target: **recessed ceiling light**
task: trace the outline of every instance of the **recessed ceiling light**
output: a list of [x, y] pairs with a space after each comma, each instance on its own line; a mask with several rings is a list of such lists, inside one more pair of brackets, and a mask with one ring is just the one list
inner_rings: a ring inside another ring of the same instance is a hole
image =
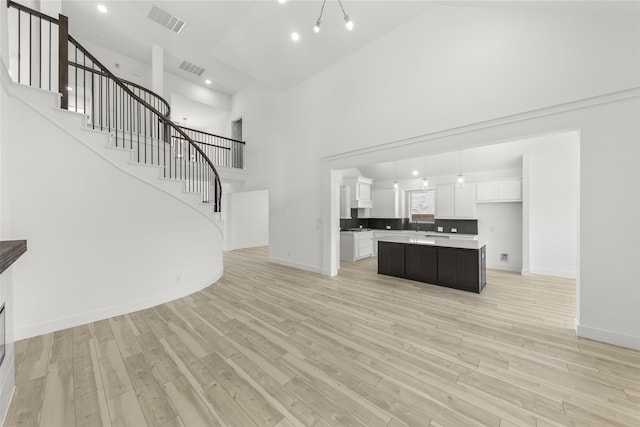
[[101, 13], [105, 14], [109, 11], [108, 10], [105, 5], [100, 4], [98, 5], [97, 6], [97, 10]]
[[412, 173], [413, 176], [418, 176], [419, 172], [418, 170], [413, 170]]
[[300, 39], [300, 37], [298, 33], [296, 32], [292, 32], [291, 35], [291, 39], [296, 42]]
[[208, 86], [209, 85], [212, 83], [210, 79], [206, 79], [205, 82]]
[[283, 5], [288, 1], [286, 0], [278, 0], [278, 3], [282, 5]]

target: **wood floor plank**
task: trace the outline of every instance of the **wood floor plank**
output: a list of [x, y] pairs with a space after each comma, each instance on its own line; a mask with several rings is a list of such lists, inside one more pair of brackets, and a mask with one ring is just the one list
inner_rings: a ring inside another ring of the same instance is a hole
[[132, 385], [121, 354], [114, 338], [97, 344], [97, 351], [102, 380], [104, 385], [104, 391], [107, 399], [110, 400], [128, 391], [132, 390]]
[[172, 381], [165, 383], [163, 387], [176, 410], [182, 422], [188, 426], [207, 426], [216, 427], [221, 425], [204, 403], [201, 398], [188, 380], [185, 377], [181, 376]]
[[75, 400], [75, 413], [76, 425], [77, 427], [84, 426], [107, 427], [112, 425], [110, 419], [107, 401], [103, 390], [100, 389], [94, 392], [86, 394]]
[[76, 424], [75, 415], [74, 386], [73, 377], [73, 360], [68, 358], [49, 365], [46, 377], [43, 401], [42, 405], [41, 426], [49, 426], [53, 427], [62, 426], [71, 426]]
[[159, 382], [161, 384], [174, 380], [180, 376], [179, 369], [175, 363], [165, 350], [158, 338], [154, 333], [144, 333], [137, 337], [144, 354], [149, 362], [149, 364], [152, 368], [154, 376]]
[[16, 366], [16, 384], [22, 384], [38, 378], [45, 377], [50, 358], [52, 334], [35, 337], [29, 340], [23, 353], [24, 355], [19, 366]]
[[114, 427], [147, 427], [148, 425], [143, 413], [139, 399], [135, 391], [131, 390], [126, 392], [125, 392], [108, 401], [108, 405], [111, 422]]
[[376, 274], [376, 258], [342, 263], [339, 276], [331, 278], [268, 262], [266, 248], [254, 248], [224, 253], [225, 275], [211, 287], [160, 306], [29, 339], [15, 343], [16, 390], [5, 420], [5, 427], [26, 425], [172, 427], [211, 426], [240, 427], [317, 427], [340, 426], [412, 427], [487, 426], [491, 427], [588, 425], [599, 426], [640, 426], [640, 352], [576, 337], [574, 329], [575, 307], [575, 280], [488, 270], [488, 287], [479, 295]]
[[71, 329], [64, 329], [66, 330], [57, 331], [53, 333], [50, 363], [55, 363], [68, 358], [71, 358], [73, 354], [72, 351], [72, 337], [73, 337]]
[[131, 379], [144, 416], [150, 426], [159, 426], [175, 418], [177, 415], [169, 401], [168, 397], [162, 388], [158, 380], [153, 374], [152, 368], [142, 352], [124, 359], [125, 366]]
[[4, 423], [5, 426], [23, 426], [28, 427], [35, 426], [39, 426], [40, 416], [41, 411], [45, 380], [44, 376], [16, 385], [13, 398]]
[[168, 336], [160, 339], [161, 344], [163, 345], [167, 353], [173, 360], [180, 373], [188, 379], [192, 384], [194, 388], [200, 388], [205, 385], [209, 384], [214, 381], [213, 375], [209, 372], [205, 366], [177, 336]]
[[365, 424], [371, 426], [385, 426], [391, 417], [387, 411], [371, 403], [363, 390], [373, 391], [373, 387], [364, 385], [353, 375], [323, 360], [318, 356], [313, 359], [318, 362], [316, 366], [307, 358], [303, 362], [292, 356], [286, 355], [285, 359], [290, 363], [300, 378], [313, 387], [317, 392], [330, 397], [328, 398]]
[[352, 426], [364, 426], [366, 425], [350, 414], [344, 409], [321, 393], [316, 390], [313, 386], [296, 377], [286, 384], [287, 389], [293, 394], [297, 396], [309, 405], [313, 411], [320, 415], [324, 419], [329, 420], [329, 425]]
[[108, 340], [112, 340], [115, 338], [113, 333], [109, 319], [98, 321], [91, 324], [91, 329], [93, 337], [95, 338], [97, 342], [102, 342]]
[[125, 316], [118, 316], [109, 319], [111, 325], [115, 340], [121, 353], [122, 357], [128, 357], [133, 355], [142, 351], [136, 339], [136, 335], [131, 327], [129, 322]]
[[261, 387], [268, 396], [271, 402], [276, 401], [279, 405], [277, 409], [281, 407], [286, 409], [279, 411], [286, 416], [292, 415], [290, 421], [297, 425], [296, 420], [306, 427], [314, 426], [321, 417], [311, 410], [309, 406], [302, 400], [288, 391], [283, 384], [282, 384], [266, 371], [262, 369], [243, 354], [237, 353], [227, 362], [235, 364], [238, 368], [235, 370], [243, 372]]
[[258, 425], [273, 425], [283, 417], [270, 403], [264, 400], [256, 390], [233, 369], [234, 368], [218, 355], [214, 353], [203, 358], [202, 361], [209, 371], [213, 374], [216, 379], [238, 403], [242, 408], [254, 421]]
[[226, 391], [222, 385], [215, 381], [202, 388], [202, 396], [213, 408], [227, 426], [232, 426], [255, 427], [259, 426], [239, 405], [231, 395]]

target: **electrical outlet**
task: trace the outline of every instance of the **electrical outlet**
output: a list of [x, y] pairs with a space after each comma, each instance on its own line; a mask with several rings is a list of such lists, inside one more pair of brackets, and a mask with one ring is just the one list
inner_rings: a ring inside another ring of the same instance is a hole
[[390, 224], [389, 226], [388, 224], [386, 227], [387, 230], [390, 230], [391, 228]]
[[443, 232], [443, 227], [437, 227], [437, 231], [439, 232]]
[[508, 254], [506, 253], [501, 253], [500, 256], [500, 260], [503, 261], [508, 261]]
[[451, 228], [451, 232], [453, 233], [457, 233], [457, 228]]

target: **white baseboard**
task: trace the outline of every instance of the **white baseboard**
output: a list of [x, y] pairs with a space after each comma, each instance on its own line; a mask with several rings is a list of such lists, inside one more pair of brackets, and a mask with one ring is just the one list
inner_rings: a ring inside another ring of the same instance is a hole
[[486, 268], [488, 269], [492, 269], [506, 271], [517, 272], [521, 272], [521, 266], [512, 264], [500, 263], [493, 264], [487, 263]]
[[530, 276], [532, 274], [530, 270], [528, 269], [522, 269], [521, 274], [523, 276]]
[[577, 336], [607, 343], [622, 347], [638, 350], [640, 350], [640, 337], [634, 336], [587, 326], [578, 324], [576, 324], [576, 332]]
[[109, 307], [102, 309], [38, 323], [14, 329], [14, 339], [16, 341], [73, 327], [149, 308], [190, 295], [207, 287], [219, 280], [223, 273], [223, 269], [221, 271], [198, 283], [176, 289], [161, 294], [143, 298], [123, 304]]
[[226, 251], [230, 251], [244, 249], [268, 246], [268, 242], [258, 242], [256, 243], [251, 243], [235, 246], [229, 246], [224, 248], [223, 250]]
[[274, 257], [269, 256], [268, 261], [273, 263], [282, 265], [302, 270], [316, 273], [323, 274], [322, 269], [319, 267], [292, 261]]
[[536, 268], [532, 268], [529, 274], [534, 274], [559, 277], [572, 279], [576, 279], [576, 271], [565, 270], [543, 269]]

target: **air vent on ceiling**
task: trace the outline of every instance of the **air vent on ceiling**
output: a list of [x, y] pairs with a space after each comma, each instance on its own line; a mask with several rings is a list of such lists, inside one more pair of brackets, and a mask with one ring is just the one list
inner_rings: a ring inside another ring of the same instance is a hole
[[166, 11], [160, 8], [153, 4], [148, 16], [148, 18], [155, 22], [172, 31], [179, 34], [184, 27], [185, 23], [184, 21], [180, 19]]
[[184, 60], [180, 65], [179, 68], [195, 75], [200, 76], [204, 73], [205, 69], [192, 63], [188, 61]]

